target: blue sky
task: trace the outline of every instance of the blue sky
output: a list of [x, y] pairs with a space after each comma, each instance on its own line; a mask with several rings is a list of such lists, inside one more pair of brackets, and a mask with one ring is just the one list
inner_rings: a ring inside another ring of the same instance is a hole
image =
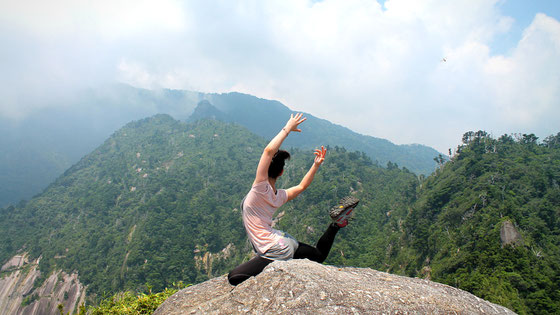
[[[496, 38], [491, 45], [492, 53], [497, 54], [507, 54], [517, 43], [521, 38], [523, 32], [531, 23], [537, 13], [544, 13], [560, 21], [560, 1], [554, 0], [508, 0], [506, 1], [500, 1], [496, 4], [498, 8], [504, 15], [511, 16], [514, 20], [510, 30], [505, 34]], [[377, 0], [382, 6], [386, 1], [384, 0]]]
[[497, 136], [506, 133], [534, 133], [541, 138], [560, 131], [560, 19], [558, 1], [482, 0], [387, 0], [381, 4], [374, 0], [340, 0], [200, 1], [153, 0], [43, 1], [22, 0], [0, 3], [0, 39], [3, 44], [0, 53], [0, 117], [17, 120], [40, 108], [58, 106], [74, 91], [86, 88], [98, 88], [117, 82], [150, 89], [172, 88], [209, 92], [237, 91], [280, 101], [295, 110], [307, 112], [362, 133], [387, 139], [398, 144], [417, 143], [429, 145], [443, 152], [458, 145], [465, 131], [483, 129]]
[[554, 0], [508, 0], [499, 4], [499, 7], [503, 14], [513, 17], [515, 20], [510, 31], [502, 36], [497, 38], [492, 45], [492, 53], [506, 54], [514, 47], [521, 38], [523, 32], [531, 23], [537, 13], [544, 13], [560, 21], [560, 1]]
[[[503, 53], [510, 49], [521, 37], [523, 30], [529, 26], [537, 13], [544, 13], [560, 21], [560, 1], [554, 0], [508, 0], [506, 1], [498, 1], [497, 6], [503, 14], [513, 17], [515, 20], [510, 31], [507, 35], [507, 40], [498, 40], [499, 43], [494, 44], [493, 47], [497, 52]], [[382, 6], [386, 1], [384, 0], [377, 0]]]

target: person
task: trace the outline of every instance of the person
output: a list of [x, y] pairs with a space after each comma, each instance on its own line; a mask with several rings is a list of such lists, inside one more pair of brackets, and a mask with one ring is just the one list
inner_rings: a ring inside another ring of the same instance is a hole
[[228, 275], [229, 284], [237, 285], [249, 278], [258, 274], [269, 264], [274, 260], [307, 259], [321, 263], [326, 259], [339, 229], [346, 226], [351, 215], [359, 200], [352, 196], [344, 198], [330, 210], [330, 215], [333, 221], [329, 226], [317, 243], [315, 247], [299, 242], [289, 234], [272, 228], [272, 218], [277, 209], [288, 201], [292, 200], [308, 188], [320, 166], [324, 162], [327, 150], [322, 146], [314, 152], [314, 163], [298, 185], [285, 189], [276, 189], [276, 181], [283, 174], [285, 162], [291, 155], [279, 147], [291, 132], [301, 132], [300, 126], [306, 119], [300, 112], [295, 115], [292, 114], [285, 126], [270, 142], [265, 148], [258, 164], [255, 179], [250, 190], [241, 203], [243, 223], [250, 241], [256, 253], [255, 257], [232, 270]]

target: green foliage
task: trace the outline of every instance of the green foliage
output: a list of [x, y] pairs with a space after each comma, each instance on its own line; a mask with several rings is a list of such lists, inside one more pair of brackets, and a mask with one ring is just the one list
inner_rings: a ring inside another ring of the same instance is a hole
[[81, 308], [79, 314], [82, 315], [104, 315], [108, 314], [123, 315], [135, 315], [152, 314], [167, 298], [186, 286], [181, 283], [173, 284], [173, 288], [166, 288], [160, 293], [152, 293], [151, 288], [148, 293], [135, 294], [130, 291], [120, 292], [115, 294], [111, 297], [104, 299], [95, 307], [90, 307], [86, 310], [85, 308]]
[[[466, 132], [456, 155], [421, 184], [418, 191], [418, 198], [404, 222], [405, 229], [396, 261], [391, 262], [391, 271], [420, 277], [425, 267], [430, 267], [432, 280], [449, 284], [471, 292], [480, 297], [505, 306], [519, 313], [554, 313], [560, 311], [560, 268], [560, 197], [560, 150], [553, 145], [553, 138], [540, 145], [534, 135], [502, 136], [497, 141], [484, 132]], [[522, 242], [504, 245], [501, 240], [501, 228], [505, 221], [512, 222], [522, 238]]]
[[22, 301], [21, 304], [22, 307], [24, 307], [31, 304], [40, 298], [39, 297], [37, 294], [30, 294], [32, 295], [25, 296]]
[[[406, 215], [407, 207], [415, 198], [415, 192], [418, 179], [414, 174], [394, 167], [387, 169], [377, 166], [362, 152], [348, 152], [343, 148], [329, 147], [326, 160], [309, 188], [297, 198], [280, 209], [285, 213], [278, 224], [279, 229], [286, 231], [304, 243], [315, 244], [329, 224], [328, 210], [343, 197], [352, 194], [361, 200], [358, 208], [355, 212], [355, 218], [348, 229], [341, 230], [326, 262], [330, 264], [386, 269], [384, 263], [390, 252], [386, 250], [395, 244], [399, 237], [399, 219]], [[284, 173], [278, 183], [278, 187], [287, 187], [297, 184], [312, 164], [311, 152], [296, 151], [292, 160], [288, 163]], [[303, 154], [303, 160], [299, 157]]]
[[[159, 291], [175, 281], [202, 281], [215, 274], [224, 272], [242, 260], [248, 250], [245, 245], [245, 234], [237, 206], [254, 178], [254, 166], [265, 143], [241, 127], [210, 121], [203, 121], [193, 124], [180, 123], [165, 115], [158, 116], [129, 124], [117, 132], [101, 146], [68, 170], [39, 196], [24, 204], [0, 210], [0, 238], [7, 241], [0, 243], [0, 261], [6, 260], [18, 249], [24, 248], [34, 257], [43, 256], [40, 266], [42, 274], [47, 274], [56, 267], [71, 271], [78, 270], [82, 281], [88, 285], [88, 293], [115, 292], [125, 289], [141, 289], [146, 282]], [[215, 262], [211, 271], [196, 267], [194, 251], [197, 245], [209, 244], [206, 251], [216, 253], [231, 243], [235, 246], [227, 262]]]

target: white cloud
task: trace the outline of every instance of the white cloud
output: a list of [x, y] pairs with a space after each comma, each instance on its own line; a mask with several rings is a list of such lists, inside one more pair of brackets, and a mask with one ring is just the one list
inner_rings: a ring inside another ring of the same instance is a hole
[[122, 59], [118, 66], [118, 76], [117, 78], [119, 81], [126, 82], [134, 86], [147, 89], [159, 88], [159, 86], [153, 86], [158, 83], [155, 79], [152, 74], [148, 73], [141, 65]]
[[123, 0], [109, 0], [87, 1], [60, 0], [48, 1], [19, 0], [3, 3], [0, 12], [0, 18], [4, 24], [23, 29], [28, 32], [38, 34], [46, 38], [64, 36], [75, 33], [87, 33], [99, 35], [113, 39], [129, 36], [154, 29], [160, 31], [183, 31], [188, 24], [180, 1], [171, 0], [141, 0], [137, 1]]
[[536, 130], [543, 129], [552, 132], [560, 127], [560, 22], [543, 14], [538, 14], [531, 25], [525, 31], [519, 44], [509, 57], [499, 56], [490, 58], [487, 62], [484, 74], [487, 78], [492, 88], [494, 103], [511, 127], [518, 127]]
[[299, 0], [216, 2], [201, 1], [165, 1], [40, 2], [34, 5], [27, 1], [1, 6], [0, 39], [7, 38], [11, 44], [6, 52], [0, 52], [0, 63], [6, 74], [0, 77], [0, 93], [13, 95], [0, 113], [17, 112], [18, 88], [31, 85], [47, 91], [64, 80], [69, 85], [89, 85], [114, 79], [144, 88], [179, 88], [209, 92], [238, 91], [281, 101], [292, 108], [309, 112], [363, 133], [385, 138], [398, 143], [416, 142], [431, 145], [444, 152], [458, 144], [464, 131], [482, 129], [497, 133], [516, 132], [534, 132], [543, 137], [558, 130], [559, 90], [560, 57], [558, 21], [543, 14], [537, 15], [517, 46], [506, 55], [491, 55], [492, 41], [510, 30], [514, 19], [502, 15], [499, 10], [500, 0], [467, 0], [455, 1], [433, 0], [387, 0], [384, 7], [374, 0], [326, 0], [318, 2]]

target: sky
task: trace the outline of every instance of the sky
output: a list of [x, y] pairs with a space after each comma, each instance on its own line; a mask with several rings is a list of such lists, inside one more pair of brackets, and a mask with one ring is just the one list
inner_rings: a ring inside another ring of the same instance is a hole
[[534, 133], [541, 138], [560, 132], [560, 0], [334, 0], [206, 1], [142, 0], [80, 1], [68, 0], [34, 1], [24, 0], [14, 1], [0, 0], [0, 118], [21, 119], [41, 108], [60, 105], [69, 92], [87, 88], [94, 88], [118, 82], [149, 89], [167, 88], [206, 92], [240, 92], [280, 101], [295, 111], [303, 111], [364, 134], [387, 139], [398, 144], [418, 143], [431, 146], [444, 153], [458, 145], [464, 132], [471, 130], [484, 130], [497, 137], [506, 133]]

